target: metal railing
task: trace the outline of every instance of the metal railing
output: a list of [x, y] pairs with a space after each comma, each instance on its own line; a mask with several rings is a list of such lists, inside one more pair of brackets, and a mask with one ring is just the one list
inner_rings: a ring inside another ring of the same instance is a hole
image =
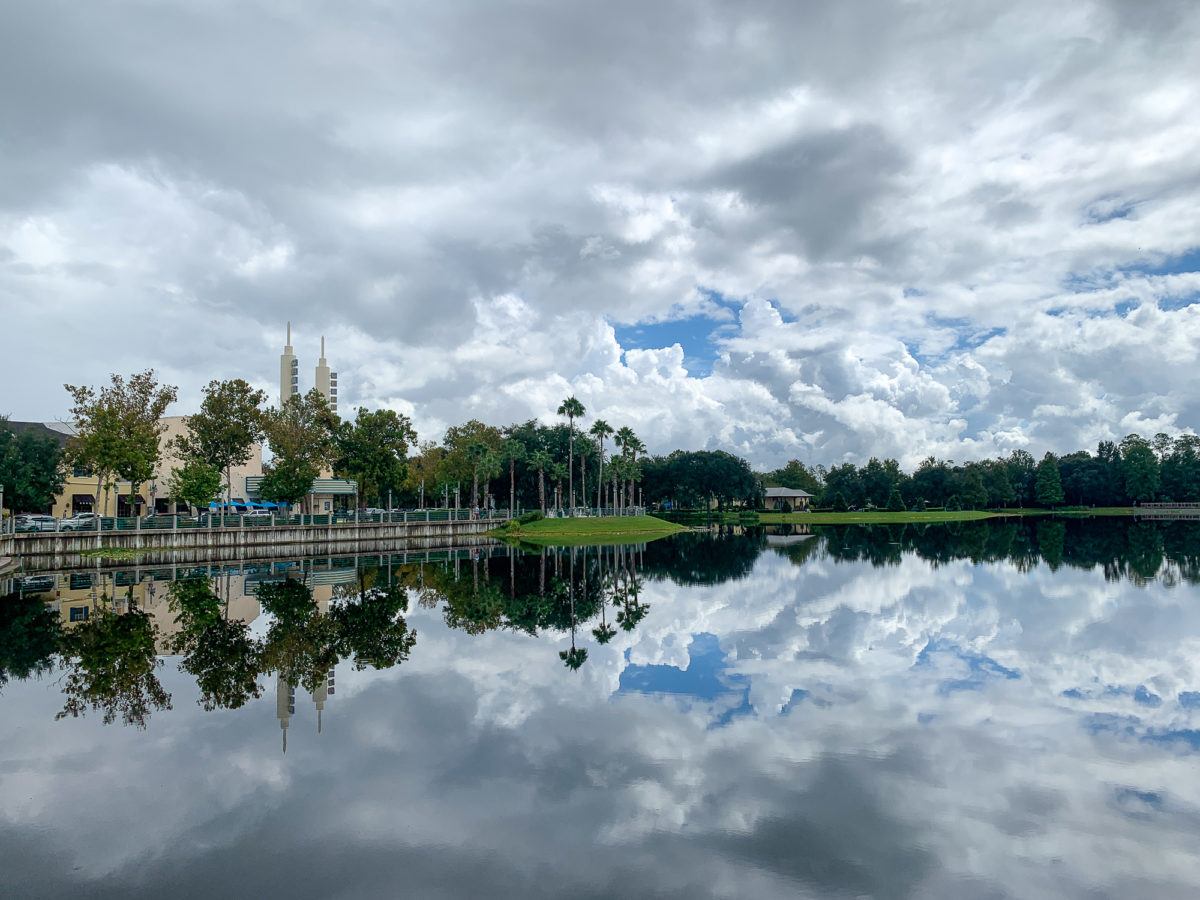
[[[101, 517], [98, 528], [95, 520], [73, 527], [68, 519], [56, 521], [54, 529], [18, 530], [13, 519], [4, 520], [9, 535], [35, 537], [51, 533], [84, 534], [103, 532], [207, 530], [289, 527], [322, 527], [352, 525], [447, 523], [470, 521], [491, 521], [499, 525], [514, 517], [507, 508], [460, 508], [401, 509], [369, 513], [363, 510], [349, 510], [317, 514], [285, 513], [268, 511], [238, 512], [208, 512], [195, 516], [180, 514], [159, 514], [142, 517]], [[603, 507], [549, 508], [545, 514], [547, 518], [644, 515], [644, 507]], [[527, 511], [518, 507], [514, 515], [518, 516]]]

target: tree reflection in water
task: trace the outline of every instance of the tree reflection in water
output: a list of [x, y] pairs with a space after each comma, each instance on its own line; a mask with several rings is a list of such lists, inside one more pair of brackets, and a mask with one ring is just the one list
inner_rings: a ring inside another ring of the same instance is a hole
[[580, 630], [601, 646], [638, 627], [651, 609], [641, 598], [646, 581], [667, 580], [683, 585], [710, 585], [746, 577], [762, 553], [776, 553], [803, 567], [813, 558], [888, 567], [911, 555], [936, 566], [965, 558], [976, 563], [1007, 562], [1024, 572], [1038, 565], [1102, 570], [1108, 580], [1200, 584], [1200, 523], [1109, 519], [1029, 518], [931, 525], [827, 526], [811, 530], [720, 527], [708, 533], [691, 532], [648, 544], [508, 551], [502, 557], [475, 550], [467, 560], [358, 569], [353, 582], [336, 586], [324, 610], [305, 581], [287, 578], [259, 582], [255, 596], [272, 621], [258, 638], [206, 577], [174, 581], [167, 592], [174, 628], [169, 638], [159, 632], [153, 615], [138, 607], [132, 587], [119, 600], [99, 591], [87, 620], [65, 624], [43, 594], [16, 594], [0, 599], [0, 688], [10, 680], [43, 677], [57, 671], [65, 700], [59, 718], [99, 711], [104, 721], [144, 727], [153, 712], [171, 708], [171, 697], [157, 676], [163, 650], [180, 655], [179, 669], [194, 678], [203, 710], [236, 709], [261, 696], [265, 677], [273, 675], [288, 697], [297, 685], [322, 699], [337, 663], [351, 658], [356, 668], [386, 669], [408, 660], [418, 638], [405, 619], [410, 593], [425, 607], [441, 608], [446, 625], [476, 635], [501, 628], [530, 635], [568, 635], [569, 647], [557, 653], [567, 669], [578, 670], [588, 661], [588, 648], [580, 645]]
[[502, 628], [535, 636], [549, 632], [569, 634], [570, 647], [558, 654], [566, 667], [577, 671], [588, 659], [588, 648], [578, 646], [578, 630], [589, 622], [598, 620], [591, 633], [599, 645], [607, 643], [618, 633], [608, 621], [608, 607], [617, 606], [616, 620], [627, 632], [646, 616], [650, 606], [639, 602], [637, 595], [642, 585], [638, 570], [645, 545], [614, 545], [559, 549], [537, 548], [526, 554], [509, 553], [504, 559], [487, 559], [478, 554], [473, 555], [471, 579], [465, 577], [458, 566], [426, 570], [422, 600], [423, 605], [434, 607], [443, 604], [446, 625], [475, 635]]

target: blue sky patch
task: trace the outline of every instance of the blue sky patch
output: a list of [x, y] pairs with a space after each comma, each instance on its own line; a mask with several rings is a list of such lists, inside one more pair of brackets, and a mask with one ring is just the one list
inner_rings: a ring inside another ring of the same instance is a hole
[[620, 675], [618, 693], [638, 693], [676, 696], [718, 705], [722, 708], [712, 727], [720, 727], [738, 716], [752, 712], [749, 699], [750, 679], [742, 674], [727, 674], [728, 665], [726, 654], [720, 647], [717, 636], [709, 632], [694, 635], [688, 649], [690, 659], [686, 669], [665, 665], [627, 665]]
[[659, 349], [678, 343], [684, 350], [684, 365], [692, 376], [710, 375], [718, 354], [715, 341], [737, 332], [736, 313], [741, 304], [713, 291], [703, 290], [703, 294], [717, 307], [735, 315], [701, 314], [662, 321], [613, 326], [617, 340], [624, 349]]
[[1133, 692], [1133, 700], [1140, 705], [1152, 708], [1159, 708], [1162, 704], [1162, 698], [1158, 695], [1152, 692], [1144, 685], [1139, 685]]
[[1022, 678], [1019, 670], [1008, 668], [988, 656], [964, 650], [952, 642], [942, 639], [931, 639], [918, 655], [913, 668], [934, 668], [934, 655], [946, 654], [967, 665], [967, 677], [945, 680], [938, 685], [938, 693], [943, 695], [963, 691], [980, 691], [988, 682], [998, 680], [1016, 680]]

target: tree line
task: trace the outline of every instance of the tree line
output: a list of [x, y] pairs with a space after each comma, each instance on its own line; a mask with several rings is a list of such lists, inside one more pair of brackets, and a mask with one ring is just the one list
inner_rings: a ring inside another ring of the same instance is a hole
[[1016, 450], [1007, 456], [959, 464], [929, 456], [911, 473], [904, 472], [896, 460], [873, 458], [860, 467], [848, 462], [831, 468], [809, 467], [796, 459], [764, 476], [764, 483], [805, 490], [814, 495], [817, 506], [833, 510], [878, 508], [891, 510], [950, 509], [1058, 508], [1066, 506], [1093, 507], [1118, 507], [1150, 502], [1200, 502], [1200, 436], [1185, 434], [1174, 437], [1161, 433], [1149, 440], [1132, 433], [1119, 442], [1101, 441], [1094, 453], [1083, 450], [1060, 456], [1047, 452], [1040, 461], [1024, 450]]
[[75, 435], [63, 450], [51, 439], [13, 432], [0, 418], [0, 477], [15, 510], [47, 508], [61, 487], [65, 469], [83, 470], [97, 479], [97, 499], [123, 481], [130, 485], [130, 505], [140, 485], [154, 477], [165, 453], [177, 460], [166, 488], [171, 498], [201, 508], [222, 494], [228, 502], [236, 494], [231, 475], [263, 442], [272, 449], [261, 487], [261, 499], [293, 505], [302, 502], [322, 473], [356, 481], [361, 506], [503, 506], [542, 510], [582, 507], [627, 508], [637, 506], [683, 509], [735, 506], [760, 507], [766, 486], [802, 489], [813, 495], [815, 508], [912, 510], [1127, 505], [1157, 501], [1200, 502], [1200, 438], [1193, 435], [1143, 437], [1136, 435], [1065, 455], [1044, 454], [1040, 461], [1023, 449], [1004, 457], [959, 463], [930, 456], [909, 473], [894, 459], [872, 458], [862, 465], [810, 466], [796, 459], [773, 471], [755, 472], [745, 459], [722, 450], [679, 451], [648, 456], [646, 445], [627, 425], [615, 428], [601, 417], [587, 423], [585, 405], [571, 395], [556, 408], [560, 421], [548, 425], [535, 419], [500, 427], [474, 419], [448, 428], [441, 440], [419, 442], [410, 418], [396, 411], [358, 408], [352, 419], [340, 419], [316, 388], [272, 408], [263, 392], [241, 379], [210, 382], [197, 413], [185, 418], [186, 432], [162, 447], [163, 415], [178, 393], [148, 371], [125, 378], [116, 374], [100, 389], [67, 385]]

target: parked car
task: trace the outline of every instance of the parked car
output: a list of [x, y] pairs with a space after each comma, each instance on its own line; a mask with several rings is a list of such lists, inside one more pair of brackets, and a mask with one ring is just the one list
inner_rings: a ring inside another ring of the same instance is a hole
[[27, 530], [48, 531], [56, 531], [58, 526], [58, 520], [49, 515], [25, 513], [18, 515], [17, 520], [23, 520], [35, 527]]
[[73, 531], [96, 530], [98, 517], [95, 513], [87, 512], [83, 512], [62, 520], [59, 524], [59, 531]]
[[16, 533], [25, 533], [38, 532], [41, 530], [38, 523], [31, 521], [28, 517], [19, 515], [13, 518], [12, 530]]
[[245, 518], [266, 519], [270, 519], [272, 515], [271, 511], [264, 509], [248, 509], [244, 514]]

